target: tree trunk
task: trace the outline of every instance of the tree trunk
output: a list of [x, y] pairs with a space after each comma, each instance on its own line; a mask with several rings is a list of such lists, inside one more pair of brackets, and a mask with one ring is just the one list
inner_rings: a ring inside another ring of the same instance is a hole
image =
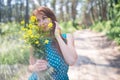
[[38, 0], [40, 7], [42, 5], [42, 1], [40, 0]]
[[47, 5], [48, 0], [44, 0], [43, 3], [44, 1], [44, 6], [48, 6]]
[[56, 2], [56, 0], [52, 0], [51, 2], [51, 6], [52, 6], [54, 12], [57, 13], [55, 12], [56, 10], [56, 6], [55, 8]]
[[94, 17], [95, 10], [94, 12], [94, 8], [93, 4], [92, 6], [93, 2], [90, 2], [91, 6], [90, 12], [91, 14], [91, 18], [90, 16], [92, 24], [94, 24], [95, 20], [95, 15]]
[[7, 11], [8, 17], [8, 21], [11, 22], [12, 12], [11, 5], [11, 1], [13, 0], [7, 0], [8, 10]]
[[24, 5], [23, 1], [19, 1], [21, 2], [20, 5], [20, 15], [19, 20], [21, 21], [23, 18], [22, 9], [23, 11], [23, 5]]
[[107, 20], [107, 4], [106, 0], [103, 1], [102, 14], [102, 18], [103, 20]]
[[60, 3], [60, 9], [59, 7], [60, 11], [60, 18], [63, 22], [64, 21], [64, 17], [63, 6], [63, 0], [61, 0]]
[[26, 0], [26, 8], [25, 21], [25, 27], [26, 25], [27, 24], [29, 23], [29, 4], [28, 0]]
[[2, 15], [2, 0], [0, 0], [0, 21], [1, 23]]
[[115, 4], [118, 4], [118, 0], [114, 0]]
[[101, 0], [98, 1], [99, 9], [99, 21], [102, 21], [102, 11], [101, 4]]
[[71, 1], [67, 0], [65, 4], [66, 4], [66, 12], [65, 17], [66, 15], [65, 20], [66, 21], [70, 20], [70, 10], [69, 6], [70, 8], [69, 3]]
[[75, 23], [77, 12], [76, 8], [77, 6], [78, 0], [72, 0], [72, 7], [71, 5], [72, 9], [72, 21], [73, 19], [72, 24], [74, 27], [74, 28], [79, 29], [77, 27], [77, 23]]
[[76, 18], [77, 11], [76, 10], [77, 5], [78, 1], [79, 0], [72, 0], [72, 7], [71, 5], [72, 13], [72, 19], [75, 20]]
[[109, 16], [110, 21], [113, 17], [113, 2], [114, 1], [110, 0], [110, 5]]

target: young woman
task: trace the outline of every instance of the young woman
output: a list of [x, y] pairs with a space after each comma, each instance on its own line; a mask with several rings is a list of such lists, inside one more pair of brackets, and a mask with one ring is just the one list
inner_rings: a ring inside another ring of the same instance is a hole
[[54, 68], [56, 70], [52, 73], [54, 74], [51, 74], [54, 80], [69, 80], [67, 73], [68, 71], [69, 65], [73, 65], [76, 62], [77, 56], [74, 46], [74, 42], [72, 34], [61, 34], [60, 28], [57, 22], [56, 18], [54, 14], [49, 8], [45, 7], [39, 7], [39, 8], [33, 11], [33, 15], [36, 16], [38, 22], [38, 26], [44, 26], [44, 31], [47, 31], [48, 29], [47, 25], [48, 25], [49, 22], [50, 24], [50, 20], [48, 20], [48, 18], [52, 20], [51, 21], [53, 24], [53, 26], [49, 35], [47, 36], [52, 37], [51, 41], [50, 41], [48, 46], [46, 47], [46, 51], [47, 57], [46, 55], [46, 60], [41, 60], [41, 59], [36, 61], [36, 60], [32, 54], [33, 51], [32, 48], [30, 49], [31, 51], [29, 62], [30, 62], [29, 69], [32, 73], [33, 72], [29, 79], [30, 80], [37, 80], [37, 74], [36, 76], [35, 72], [45, 70], [48, 68], [48, 64]]

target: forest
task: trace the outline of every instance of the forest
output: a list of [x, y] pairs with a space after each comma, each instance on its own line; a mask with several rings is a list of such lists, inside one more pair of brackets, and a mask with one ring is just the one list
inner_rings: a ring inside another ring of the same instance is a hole
[[[87, 29], [89, 29], [96, 32], [101, 32], [105, 34], [109, 39], [115, 41], [118, 46], [120, 45], [120, 0], [0, 0], [0, 65], [7, 65], [7, 64], [11, 65], [11, 66], [16, 64], [23, 65], [28, 65], [29, 51], [28, 47], [25, 44], [24, 46], [24, 41], [20, 39], [21, 35], [20, 34], [21, 26], [20, 24], [23, 19], [25, 22], [25, 24], [29, 24], [29, 19], [32, 14], [32, 11], [40, 6], [45, 6], [49, 8], [54, 12], [61, 27], [63, 33], [74, 33], [75, 31], [79, 31]], [[8, 76], [6, 77], [5, 77], [1, 80], [17, 80], [19, 74], [10, 75], [5, 72], [4, 74]], [[8, 78], [11, 77], [11, 79]], [[0, 74], [1, 76], [1, 72]]]

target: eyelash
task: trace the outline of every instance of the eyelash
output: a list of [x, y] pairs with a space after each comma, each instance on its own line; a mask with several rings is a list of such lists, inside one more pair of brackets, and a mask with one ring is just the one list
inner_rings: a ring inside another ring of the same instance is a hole
[[48, 17], [44, 16], [43, 19], [43, 20]]
[[[44, 17], [42, 17], [43, 20], [47, 18], [45, 15]], [[36, 21], [41, 21], [39, 19]]]

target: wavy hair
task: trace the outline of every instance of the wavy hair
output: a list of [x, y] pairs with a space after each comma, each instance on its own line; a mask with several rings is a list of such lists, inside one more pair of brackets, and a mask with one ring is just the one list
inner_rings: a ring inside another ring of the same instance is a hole
[[[54, 34], [56, 25], [55, 22], [56, 21], [57, 21], [56, 17], [53, 11], [46, 7], [42, 7], [44, 6], [40, 7], [36, 9], [33, 11], [33, 15], [36, 16], [39, 14], [41, 14], [41, 12], [45, 14], [45, 16], [46, 16], [51, 19], [53, 24], [53, 28], [50, 33], [51, 36], [53, 37], [52, 46], [57, 49], [60, 54], [61, 52], [62, 53], [60, 49], [59, 45], [56, 39]], [[66, 39], [65, 39], [61, 36], [64, 41], [66, 42]], [[61, 35], [61, 34], [60, 33], [60, 35]], [[61, 55], [62, 55], [63, 54], [61, 54]]]

